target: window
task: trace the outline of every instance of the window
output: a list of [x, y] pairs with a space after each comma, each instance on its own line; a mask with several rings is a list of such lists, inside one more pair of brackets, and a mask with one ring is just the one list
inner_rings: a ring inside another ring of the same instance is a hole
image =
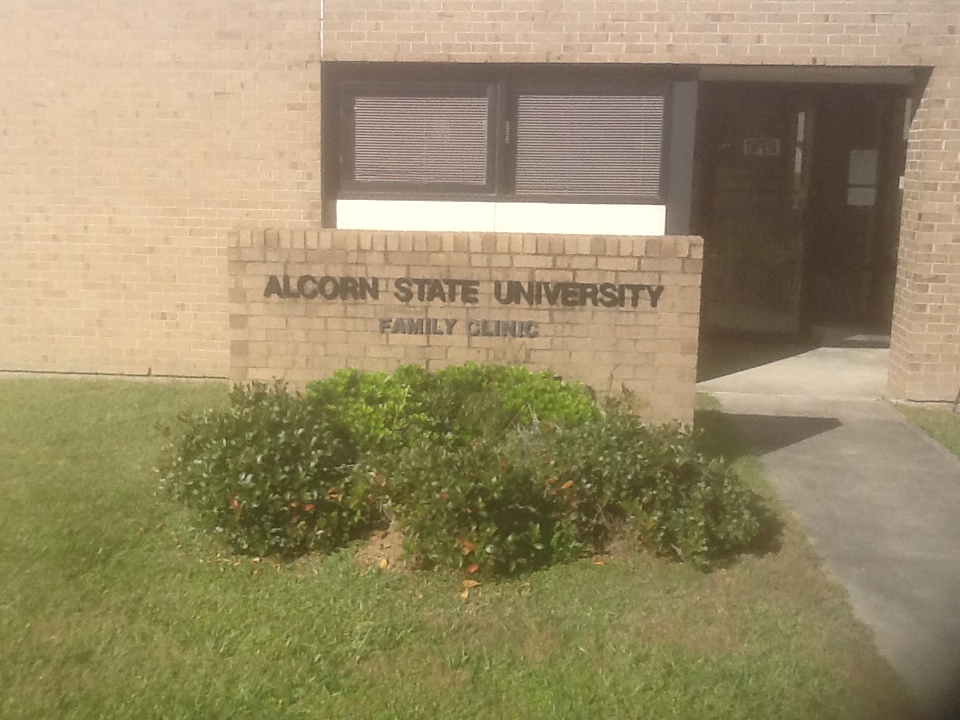
[[493, 88], [486, 84], [454, 86], [439, 83], [427, 85], [379, 84], [346, 86], [343, 98], [345, 152], [342, 156], [341, 186], [345, 189], [439, 192], [492, 192], [494, 183], [492, 156], [494, 120]]
[[499, 70], [500, 76], [473, 82], [459, 82], [446, 78], [430, 82], [349, 80], [340, 85], [339, 197], [410, 199], [459, 199], [549, 202], [662, 203], [667, 84], [649, 82], [550, 78], [549, 82], [530, 81]]
[[663, 94], [651, 95], [621, 94], [519, 93], [516, 100], [515, 190], [518, 195], [547, 196], [584, 196], [600, 198], [660, 198], [664, 111], [665, 102]]

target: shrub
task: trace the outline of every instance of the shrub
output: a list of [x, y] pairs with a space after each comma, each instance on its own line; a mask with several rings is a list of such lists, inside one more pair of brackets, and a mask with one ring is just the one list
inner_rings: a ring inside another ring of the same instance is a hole
[[477, 438], [501, 437], [509, 430], [537, 419], [573, 425], [599, 417], [599, 410], [590, 389], [578, 383], [566, 383], [547, 372], [534, 373], [520, 366], [483, 365], [470, 364], [451, 366], [433, 373], [412, 365], [401, 366], [392, 376], [381, 372], [363, 372], [351, 369], [339, 370], [327, 379], [310, 383], [306, 395], [309, 400], [327, 405], [341, 415], [362, 451], [385, 453], [426, 440], [465, 443]]
[[425, 409], [436, 421], [441, 435], [453, 435], [448, 441], [468, 443], [477, 438], [502, 438], [509, 431], [536, 421], [556, 422], [566, 425], [577, 425], [599, 417], [599, 409], [591, 391], [580, 383], [567, 383], [547, 372], [533, 373], [521, 366], [484, 365], [467, 364], [460, 366], [450, 366], [424, 378], [420, 389]]
[[392, 375], [382, 372], [365, 372], [352, 369], [341, 369], [325, 380], [310, 383], [305, 394], [306, 402], [319, 408], [324, 408], [337, 415], [347, 428], [359, 452], [381, 454], [393, 452], [411, 443], [430, 437], [436, 429], [436, 421], [424, 411], [421, 389], [425, 383], [428, 373], [418, 366], [407, 365], [400, 368]]
[[610, 404], [601, 420], [570, 428], [549, 425], [540, 432], [536, 450], [545, 480], [551, 488], [566, 488], [563, 501], [569, 503], [566, 517], [582, 539], [600, 550], [627, 520], [632, 527], [637, 539], [653, 551], [704, 566], [719, 562], [745, 549], [759, 532], [755, 494], [746, 487], [728, 463], [705, 457], [697, 448], [697, 432], [675, 424], [647, 425], [619, 404]]
[[552, 500], [541, 486], [531, 481], [530, 467], [518, 453], [516, 443], [478, 439], [466, 444], [426, 443], [407, 449], [388, 470], [387, 490], [397, 522], [405, 538], [405, 547], [417, 564], [424, 567], [441, 566], [466, 569], [470, 573], [509, 574], [579, 557], [583, 546], [570, 527], [562, 523]]
[[198, 511], [202, 525], [222, 533], [238, 553], [290, 555], [339, 547], [376, 523], [395, 520], [404, 534], [407, 551], [419, 565], [462, 568], [471, 573], [510, 574], [600, 551], [626, 526], [650, 550], [707, 567], [745, 549], [760, 530], [756, 499], [728, 466], [698, 453], [695, 433], [675, 425], [645, 425], [622, 404], [599, 405], [587, 388], [515, 366], [465, 365], [430, 373], [415, 366], [404, 366], [392, 375], [345, 370], [310, 385], [305, 396], [289, 393], [281, 384], [233, 388], [229, 410], [184, 418], [184, 433], [173, 441], [161, 472], [165, 486]]
[[229, 409], [181, 417], [182, 431], [170, 445], [160, 468], [162, 483], [172, 494], [195, 510], [202, 527], [223, 534], [234, 551], [257, 555], [295, 555], [314, 550], [330, 550], [347, 542], [370, 518], [363, 478], [351, 470], [356, 453], [347, 428], [340, 417], [320, 403], [307, 403], [280, 384], [254, 383], [246, 387], [238, 386], [231, 391]]
[[497, 440], [476, 440], [466, 446], [435, 444], [409, 448], [388, 471], [387, 495], [397, 499], [395, 514], [415, 558], [423, 564], [470, 568], [473, 572], [512, 573], [570, 559], [586, 552], [601, 552], [625, 527], [649, 550], [705, 567], [724, 561], [745, 548], [760, 530], [753, 496], [727, 464], [707, 459], [695, 449], [696, 433], [674, 425], [652, 426], [643, 423], [622, 406], [612, 403], [598, 420], [568, 426], [557, 423], [533, 423]]

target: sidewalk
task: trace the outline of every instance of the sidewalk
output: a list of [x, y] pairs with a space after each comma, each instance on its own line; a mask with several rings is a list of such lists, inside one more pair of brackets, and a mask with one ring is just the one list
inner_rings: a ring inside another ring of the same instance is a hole
[[698, 388], [715, 396], [732, 417], [768, 470], [768, 475], [790, 509], [797, 514], [829, 570], [848, 591], [856, 615], [874, 631], [877, 647], [897, 670], [930, 718], [952, 718], [960, 707], [960, 461], [905, 420], [890, 404], [880, 399], [884, 389], [886, 361], [885, 350], [822, 348], [702, 382]]

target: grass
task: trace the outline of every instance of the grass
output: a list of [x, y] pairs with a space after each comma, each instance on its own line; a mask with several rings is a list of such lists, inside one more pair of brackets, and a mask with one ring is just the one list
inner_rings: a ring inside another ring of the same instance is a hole
[[[155, 491], [154, 463], [160, 442], [154, 425], [181, 410], [225, 402], [226, 389], [220, 385], [4, 378], [0, 385], [0, 718], [513, 718], [909, 718], [914, 714], [900, 683], [874, 651], [869, 634], [853, 617], [843, 592], [827, 579], [795, 523], [786, 518], [776, 552], [745, 557], [732, 567], [707, 574], [640, 554], [568, 564], [515, 581], [480, 586], [462, 600], [459, 578], [448, 574], [399, 574], [357, 566], [351, 548], [329, 558], [309, 558], [284, 566], [225, 556], [214, 541], [191, 532], [188, 517]], [[700, 414], [711, 449], [730, 452], [755, 486], [770, 495], [756, 460], [744, 454], [721, 414], [714, 409]]]
[[902, 414], [943, 445], [954, 454], [960, 457], [960, 413], [956, 413], [946, 409], [937, 409], [898, 404], [897, 408]]

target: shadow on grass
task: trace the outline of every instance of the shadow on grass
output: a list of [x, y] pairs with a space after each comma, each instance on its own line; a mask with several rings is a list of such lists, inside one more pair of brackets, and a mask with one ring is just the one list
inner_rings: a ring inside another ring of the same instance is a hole
[[[751, 543], [740, 550], [740, 554], [760, 556], [777, 553], [781, 548], [781, 535], [785, 524], [781, 517], [771, 506], [771, 498], [757, 491], [760, 482], [759, 464], [731, 417], [712, 406], [695, 411], [695, 427], [700, 431], [697, 443], [698, 448], [707, 458], [724, 460], [731, 463], [741, 463], [740, 473], [748, 475], [745, 479], [750, 490], [750, 510], [759, 521], [759, 531]], [[731, 556], [728, 561], [734, 562], [737, 557]], [[764, 485], [763, 490], [769, 492], [769, 487]]]
[[759, 525], [759, 530], [753, 541], [743, 549], [744, 554], [749, 554], [761, 557], [779, 552], [782, 546], [781, 537], [785, 524], [783, 520], [769, 505], [766, 499], [752, 490], [752, 495], [750, 503], [752, 511], [758, 519]]
[[696, 410], [694, 417], [694, 425], [699, 432], [697, 447], [708, 459], [723, 459], [732, 462], [750, 454], [749, 448], [729, 416], [716, 408], [704, 408]]

